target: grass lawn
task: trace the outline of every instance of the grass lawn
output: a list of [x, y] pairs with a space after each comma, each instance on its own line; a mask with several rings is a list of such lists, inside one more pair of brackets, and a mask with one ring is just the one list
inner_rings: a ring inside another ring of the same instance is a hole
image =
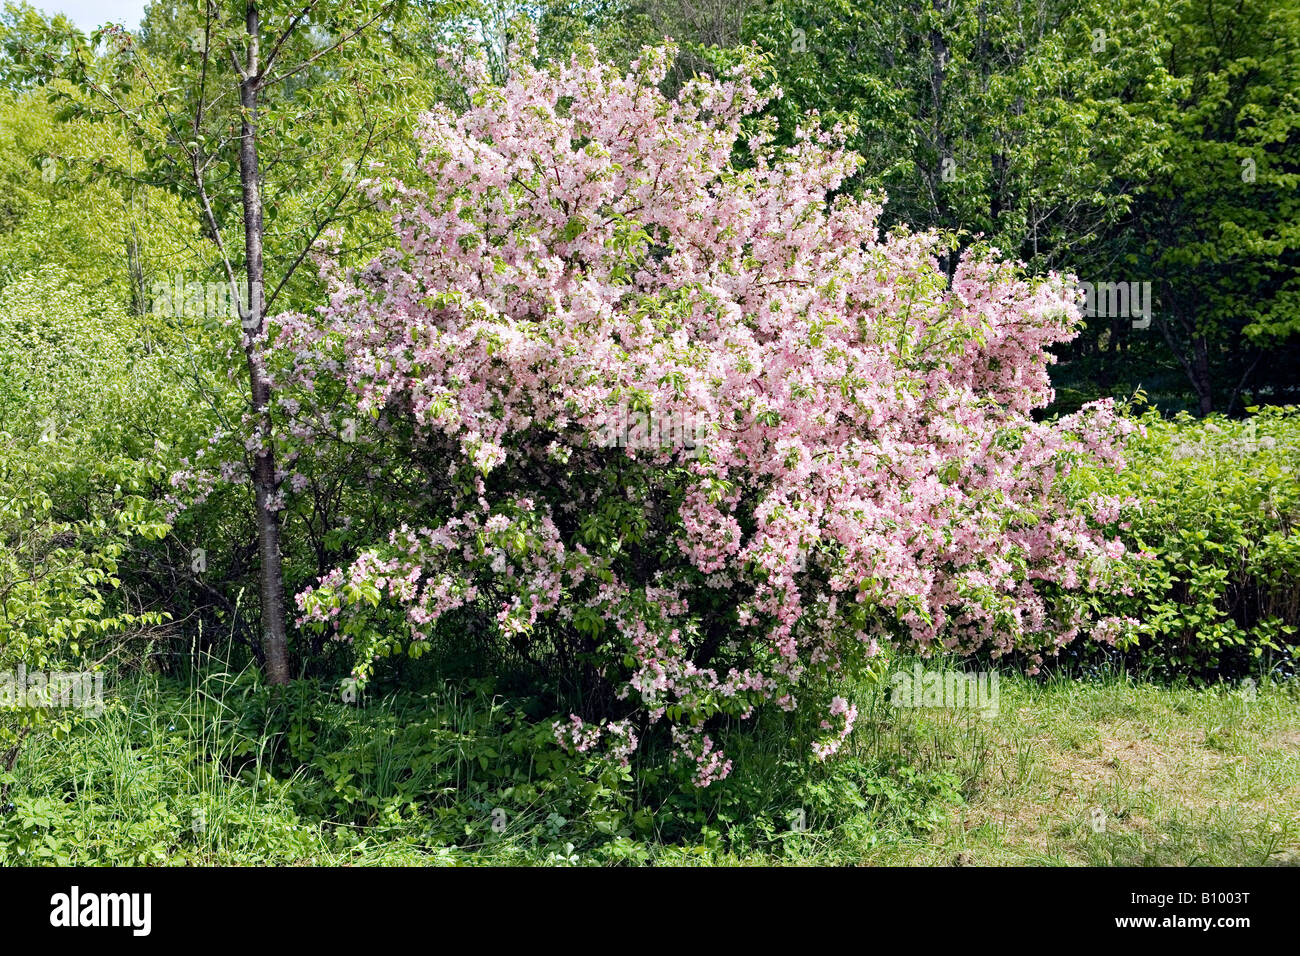
[[966, 800], [925, 838], [886, 843], [864, 855], [867, 864], [1254, 865], [1300, 861], [1300, 700], [1295, 684], [1253, 687], [1169, 688], [1118, 677], [1087, 681], [1003, 679], [999, 712], [989, 719], [947, 711], [893, 711], [901, 717], [864, 735], [858, 746], [907, 753], [932, 764], [953, 766], [961, 776]]
[[[670, 806], [648, 807], [651, 824], [635, 834], [598, 832], [586, 820], [563, 821], [538, 793], [531, 823], [498, 833], [461, 827], [461, 820], [492, 813], [497, 793], [467, 790], [491, 723], [463, 704], [441, 712], [428, 731], [387, 702], [343, 712], [367, 747], [351, 771], [330, 773], [335, 756], [325, 751], [319, 767], [267, 774], [263, 757], [272, 736], [229, 731], [239, 702], [144, 682], [127, 691], [135, 696], [57, 741], [46, 738], [25, 750], [12, 782], [11, 805], [0, 819], [0, 860], [42, 862], [166, 864], [574, 864], [619, 862], [706, 865], [829, 864], [896, 865], [1300, 865], [1300, 683], [1171, 688], [1116, 674], [1075, 681], [1002, 676], [996, 712], [893, 707], [885, 682], [857, 694], [860, 717], [849, 746], [824, 769], [856, 768], [806, 791], [806, 815], [790, 792], [786, 759], [772, 734], [752, 733], [735, 741], [732, 752], [747, 764], [748, 807], [687, 836], [665, 833]], [[408, 756], [396, 745], [403, 728], [419, 743], [426, 734], [454, 741], [451, 763]], [[344, 820], [331, 810], [349, 787], [356, 788], [346, 807], [366, 810], [368, 796], [399, 792], [404, 779], [417, 799], [373, 801], [375, 809]], [[784, 822], [800, 812], [808, 827]], [[291, 733], [326, 733], [323, 726]]]

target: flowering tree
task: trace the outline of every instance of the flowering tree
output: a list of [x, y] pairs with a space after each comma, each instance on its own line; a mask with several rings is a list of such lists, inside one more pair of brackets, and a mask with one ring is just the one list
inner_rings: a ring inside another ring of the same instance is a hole
[[[576, 750], [604, 747], [625, 758], [649, 725], [664, 721], [701, 787], [726, 775], [731, 766], [707, 734], [714, 715], [750, 716], [761, 705], [811, 709], [823, 732], [815, 751], [828, 756], [850, 732], [856, 711], [835, 689], [885, 649], [1022, 651], [1038, 662], [1087, 628], [1070, 592], [1092, 583], [1121, 548], [1094, 530], [1117, 516], [1115, 499], [1067, 499], [1063, 480], [1079, 462], [1117, 462], [1125, 422], [1103, 403], [1057, 423], [1035, 423], [1030, 412], [1050, 400], [1047, 346], [1072, 336], [1079, 311], [1059, 276], [1031, 283], [989, 249], [965, 254], [950, 284], [937, 265], [935, 235], [877, 235], [878, 202], [833, 197], [857, 163], [837, 131], [802, 130], [793, 149], [777, 152], [749, 71], [689, 82], [673, 100], [658, 91], [673, 50], [646, 50], [625, 77], [588, 55], [542, 71], [518, 63], [504, 88], [477, 77], [464, 115], [436, 110], [421, 119], [419, 181], [368, 184], [392, 209], [399, 244], [356, 273], [330, 266], [331, 298], [318, 316], [281, 316], [278, 348], [301, 397], [291, 403], [301, 422], [351, 414], [370, 424], [358, 441], [420, 477], [420, 505], [375, 545], [298, 597], [303, 622], [355, 643], [360, 677], [380, 654], [421, 651], [445, 614], [483, 615], [504, 639], [567, 670], [582, 684], [586, 711], [556, 725], [557, 739]], [[321, 390], [343, 380], [356, 407], [331, 413]]]

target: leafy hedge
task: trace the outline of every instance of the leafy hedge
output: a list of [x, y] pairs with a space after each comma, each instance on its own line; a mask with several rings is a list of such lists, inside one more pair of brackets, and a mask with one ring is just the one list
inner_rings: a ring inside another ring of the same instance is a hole
[[[87, 292], [63, 269], [48, 267], [5, 285], [0, 303], [0, 679], [10, 677], [17, 686], [17, 670], [74, 672], [95, 669], [125, 635], [159, 625], [165, 616], [159, 609], [126, 602], [120, 593], [122, 564], [131, 548], [167, 533], [158, 499], [169, 468], [158, 440], [168, 397], [162, 357], [144, 348], [126, 314], [110, 301]], [[12, 763], [22, 742], [36, 726], [65, 727], [71, 716], [29, 696], [0, 705], [0, 771]]]
[[1145, 432], [1129, 438], [1127, 467], [1121, 474], [1102, 470], [1080, 473], [1079, 493], [1100, 492], [1131, 497], [1117, 531], [1133, 553], [1125, 560], [1121, 577], [1091, 597], [1096, 613], [1130, 619], [1115, 645], [1130, 661], [1166, 674], [1238, 676], [1263, 664], [1294, 672], [1300, 607], [1300, 407], [1256, 409], [1246, 420], [1232, 420], [1217, 416], [1199, 420], [1183, 413], [1169, 420], [1148, 409], [1141, 417]]

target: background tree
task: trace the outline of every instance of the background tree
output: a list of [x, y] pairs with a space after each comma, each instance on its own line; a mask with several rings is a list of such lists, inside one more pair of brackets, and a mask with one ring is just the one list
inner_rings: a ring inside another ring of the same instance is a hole
[[1187, 0], [1174, 4], [1164, 67], [1175, 86], [1174, 96], [1151, 101], [1161, 161], [1143, 190], [1129, 225], [1140, 238], [1139, 259], [1160, 284], [1157, 325], [1192, 388], [1198, 412], [1239, 411], [1244, 390], [1255, 400], [1294, 401], [1300, 380], [1296, 370], [1300, 352], [1300, 106], [1300, 8], [1247, 0], [1225, 5], [1206, 0]]
[[1128, 395], [1141, 386], [1166, 408], [1241, 408], [1237, 393], [1280, 401], [1295, 393], [1294, 224], [1296, 13], [1251, 1], [1224, 8], [1201, 0], [1032, 0], [857, 0], [684, 3], [673, 0], [627, 0], [622, 27], [588, 7], [589, 32], [626, 47], [626, 30], [672, 34], [684, 42], [670, 84], [703, 70], [725, 71], [740, 44], [757, 44], [786, 96], [769, 107], [788, 137], [802, 114], [813, 109], [856, 130], [851, 142], [866, 160], [850, 191], [883, 191], [889, 198], [881, 225], [944, 229], [957, 249], [981, 235], [1038, 271], [1057, 268], [1090, 282], [1152, 282], [1156, 302], [1151, 329], [1134, 328], [1130, 314], [1090, 315], [1080, 339], [1059, 348], [1058, 409], [1066, 411], [1099, 394]]
[[374, 35], [392, 32], [403, 8], [394, 3], [325, 4], [310, 0], [302, 3], [207, 3], [197, 10], [181, 3], [151, 6], [139, 40], [118, 26], [105, 27], [88, 38], [60, 21], [37, 24], [8, 38], [9, 74], [21, 85], [43, 84], [68, 119], [109, 122], [124, 129], [144, 157], [143, 169], [105, 168], [105, 173], [171, 191], [190, 205], [210, 246], [202, 278], [219, 276], [239, 305], [240, 349], [248, 383], [248, 398], [234, 434], [253, 486], [263, 655], [269, 679], [280, 684], [289, 678], [280, 515], [284, 504], [272, 384], [263, 353], [268, 317], [295, 296], [311, 295], [316, 281], [302, 267], [313, 244], [333, 225], [346, 224], [348, 234], [363, 244], [371, 204], [355, 186], [371, 164], [384, 162], [383, 143], [408, 142], [405, 101], [427, 102], [428, 86], [417, 79], [409, 61], [392, 61]]

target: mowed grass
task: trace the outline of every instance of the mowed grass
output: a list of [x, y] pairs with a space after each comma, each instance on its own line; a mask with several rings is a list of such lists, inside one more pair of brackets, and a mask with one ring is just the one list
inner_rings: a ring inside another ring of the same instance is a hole
[[887, 841], [863, 854], [867, 864], [1002, 865], [1271, 865], [1300, 863], [1300, 692], [1295, 683], [1215, 686], [1206, 688], [1158, 686], [1115, 674], [1087, 680], [1003, 678], [997, 715], [983, 716], [968, 711], [892, 709], [858, 735], [854, 746], [878, 754], [901, 753], [922, 766], [949, 766], [961, 776], [965, 800], [925, 839]]
[[[46, 838], [77, 862], [159, 865], [420, 865], [641, 863], [675, 865], [1300, 865], [1300, 682], [1174, 688], [1117, 674], [1037, 679], [1003, 673], [996, 712], [894, 707], [888, 680], [855, 694], [861, 717], [841, 759], [862, 770], [842, 777], [837, 796], [807, 809], [808, 829], [783, 824], [737, 841], [719, 823], [698, 840], [645, 835], [609, 852], [528, 831], [456, 846], [440, 845], [420, 811], [391, 814], [369, 826], [312, 817], [296, 798], [302, 774], [272, 779], [259, 771], [232, 777], [224, 772], [238, 754], [260, 766], [265, 737], [212, 737], [216, 714], [183, 713], [172, 695], [165, 706], [138, 685], [132, 699], [61, 741], [42, 740], [23, 755], [11, 795], [39, 824], [20, 860], [11, 840], [8, 863], [61, 862], [35, 857]], [[787, 764], [777, 735], [760, 733], [733, 740], [738, 765], [752, 772], [755, 813], [782, 822], [795, 809], [783, 787]], [[428, 791], [454, 792], [455, 780], [427, 780]], [[861, 782], [845, 802], [843, 779]], [[204, 710], [238, 704], [205, 698]], [[382, 733], [378, 724], [361, 726], [364, 734]], [[466, 716], [457, 732], [474, 733]]]

